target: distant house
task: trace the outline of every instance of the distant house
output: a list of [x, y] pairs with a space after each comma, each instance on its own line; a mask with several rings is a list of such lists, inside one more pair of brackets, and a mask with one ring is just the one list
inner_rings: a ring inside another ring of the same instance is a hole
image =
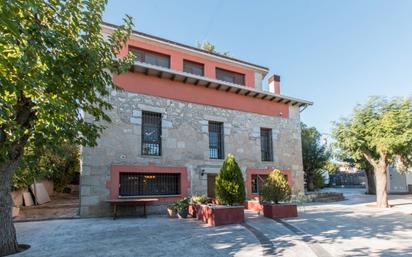
[[[215, 178], [227, 154], [234, 154], [243, 172], [248, 199], [257, 197], [264, 178], [274, 167], [282, 170], [296, 195], [304, 192], [300, 123], [300, 112], [312, 102], [282, 95], [280, 91], [280, 77], [276, 75], [268, 76], [269, 91], [263, 90], [264, 79], [268, 73], [268, 68], [230, 57], [213, 53], [158, 37], [135, 31], [119, 56], [124, 56], [130, 51], [136, 55], [136, 61], [128, 73], [113, 76], [114, 83], [123, 90], [112, 90], [107, 100], [114, 106], [108, 113], [112, 121], [103, 132], [97, 147], [91, 148], [84, 147], [82, 151], [81, 194], [81, 216], [106, 215], [111, 211], [105, 200], [131, 197], [136, 198], [155, 197], [159, 199], [159, 204], [150, 207], [149, 212], [159, 211], [171, 201], [194, 194], [204, 194], [215, 197]], [[102, 24], [103, 34], [111, 33], [116, 26], [109, 24]]]

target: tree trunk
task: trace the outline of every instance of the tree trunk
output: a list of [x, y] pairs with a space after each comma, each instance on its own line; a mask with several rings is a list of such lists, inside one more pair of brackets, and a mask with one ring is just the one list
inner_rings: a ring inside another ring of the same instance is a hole
[[365, 168], [365, 173], [367, 181], [367, 194], [371, 194], [374, 195], [376, 194], [376, 187], [375, 178], [374, 174], [373, 167], [370, 166]]
[[0, 230], [0, 256], [9, 255], [18, 252], [18, 245], [16, 237], [16, 233], [15, 228], [13, 224], [12, 214], [12, 210], [11, 185], [11, 179], [12, 175], [17, 168], [19, 164], [19, 160], [15, 160], [0, 165]]
[[310, 191], [314, 191], [314, 175], [307, 175], [307, 182], [306, 180], [307, 184], [307, 190]]
[[376, 189], [377, 207], [380, 208], [388, 208], [389, 206], [388, 202], [387, 187], [387, 167], [386, 162], [380, 162], [378, 166], [376, 168], [375, 166], [376, 185]]

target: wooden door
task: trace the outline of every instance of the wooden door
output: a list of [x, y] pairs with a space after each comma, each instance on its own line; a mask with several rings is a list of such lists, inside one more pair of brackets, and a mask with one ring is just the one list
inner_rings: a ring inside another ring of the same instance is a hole
[[216, 186], [215, 182], [216, 178], [216, 174], [207, 174], [207, 196], [211, 198], [215, 198], [215, 190]]

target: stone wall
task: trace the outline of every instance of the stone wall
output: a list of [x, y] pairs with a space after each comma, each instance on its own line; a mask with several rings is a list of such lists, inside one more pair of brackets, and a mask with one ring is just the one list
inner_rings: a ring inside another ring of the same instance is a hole
[[[217, 173], [224, 160], [210, 160], [208, 154], [209, 147], [208, 132], [208, 120], [224, 122], [224, 139], [225, 155], [229, 153], [234, 154], [245, 175], [246, 167], [261, 168], [273, 166], [277, 168], [293, 171], [293, 194], [303, 193], [303, 172], [301, 152], [300, 124], [299, 107], [290, 106], [289, 118], [274, 117], [177, 101], [163, 98], [113, 90], [108, 98], [114, 108], [107, 113], [113, 121], [107, 126], [98, 142], [98, 146], [93, 148], [83, 147], [82, 152], [81, 193], [81, 216], [106, 215], [110, 213], [109, 205], [104, 202], [109, 196], [109, 191], [106, 187], [106, 183], [110, 178], [111, 164], [144, 164], [153, 163], [166, 166], [183, 166], [187, 167], [192, 194], [207, 194], [207, 175], [201, 173]], [[156, 157], [141, 156], [141, 120], [142, 110], [162, 113], [162, 156]], [[274, 162], [262, 162], [260, 150], [260, 127], [272, 128], [273, 136]]]

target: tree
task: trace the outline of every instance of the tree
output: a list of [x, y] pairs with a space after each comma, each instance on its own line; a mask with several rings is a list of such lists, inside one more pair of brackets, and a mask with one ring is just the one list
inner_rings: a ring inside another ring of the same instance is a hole
[[232, 154], [228, 154], [221, 168], [219, 173], [216, 178], [216, 195], [218, 199], [222, 204], [226, 204], [230, 205], [243, 203], [245, 199], [245, 192], [244, 181], [242, 173], [239, 166], [236, 161]]
[[207, 41], [203, 41], [205, 42], [199, 42], [197, 43], [197, 47], [210, 53], [220, 54], [224, 56], [230, 56], [230, 53], [228, 52], [223, 52], [223, 53], [216, 51], [216, 49], [215, 45]]
[[401, 163], [406, 167], [411, 167], [412, 163], [411, 152], [412, 154], [412, 98], [395, 98], [371, 97], [366, 104], [355, 106], [352, 114], [349, 118], [343, 119], [335, 123], [333, 134], [338, 146], [344, 151], [348, 153], [358, 162], [364, 160], [373, 167], [376, 180], [377, 207], [381, 208], [385, 208], [389, 207], [387, 193], [387, 169], [389, 165], [395, 165]]
[[325, 146], [320, 143], [320, 133], [313, 127], [307, 127], [305, 124], [301, 123], [302, 151], [303, 161], [303, 165], [307, 187], [307, 191], [313, 191], [315, 188], [315, 179], [317, 175], [326, 164], [330, 157], [330, 153], [326, 151]]
[[[106, 0], [63, 1], [16, 0], [1, 0], [0, 8], [0, 149], [0, 254], [5, 255], [17, 252], [18, 246], [11, 215], [11, 200], [10, 193], [12, 176], [19, 166], [25, 150], [29, 148], [37, 151], [65, 143], [93, 146], [104, 127], [102, 121], [110, 121], [104, 111], [112, 107], [105, 99], [112, 84], [111, 73], [118, 73], [128, 70], [133, 59], [131, 54], [122, 59], [114, 58], [129, 38], [133, 24], [130, 16], [125, 18], [125, 24], [112, 34], [105, 40], [101, 32], [102, 13], [106, 4]], [[95, 118], [93, 122], [84, 119], [83, 112]]]
[[329, 174], [333, 174], [337, 172], [338, 172], [339, 168], [339, 166], [337, 164], [330, 160], [328, 160], [324, 166], [323, 169], [327, 171], [328, 171]]
[[291, 196], [291, 189], [287, 181], [281, 171], [277, 170], [273, 170], [269, 175], [264, 184], [262, 191], [262, 196], [264, 201], [269, 201], [273, 202], [277, 204], [281, 201], [285, 201], [290, 200]]

